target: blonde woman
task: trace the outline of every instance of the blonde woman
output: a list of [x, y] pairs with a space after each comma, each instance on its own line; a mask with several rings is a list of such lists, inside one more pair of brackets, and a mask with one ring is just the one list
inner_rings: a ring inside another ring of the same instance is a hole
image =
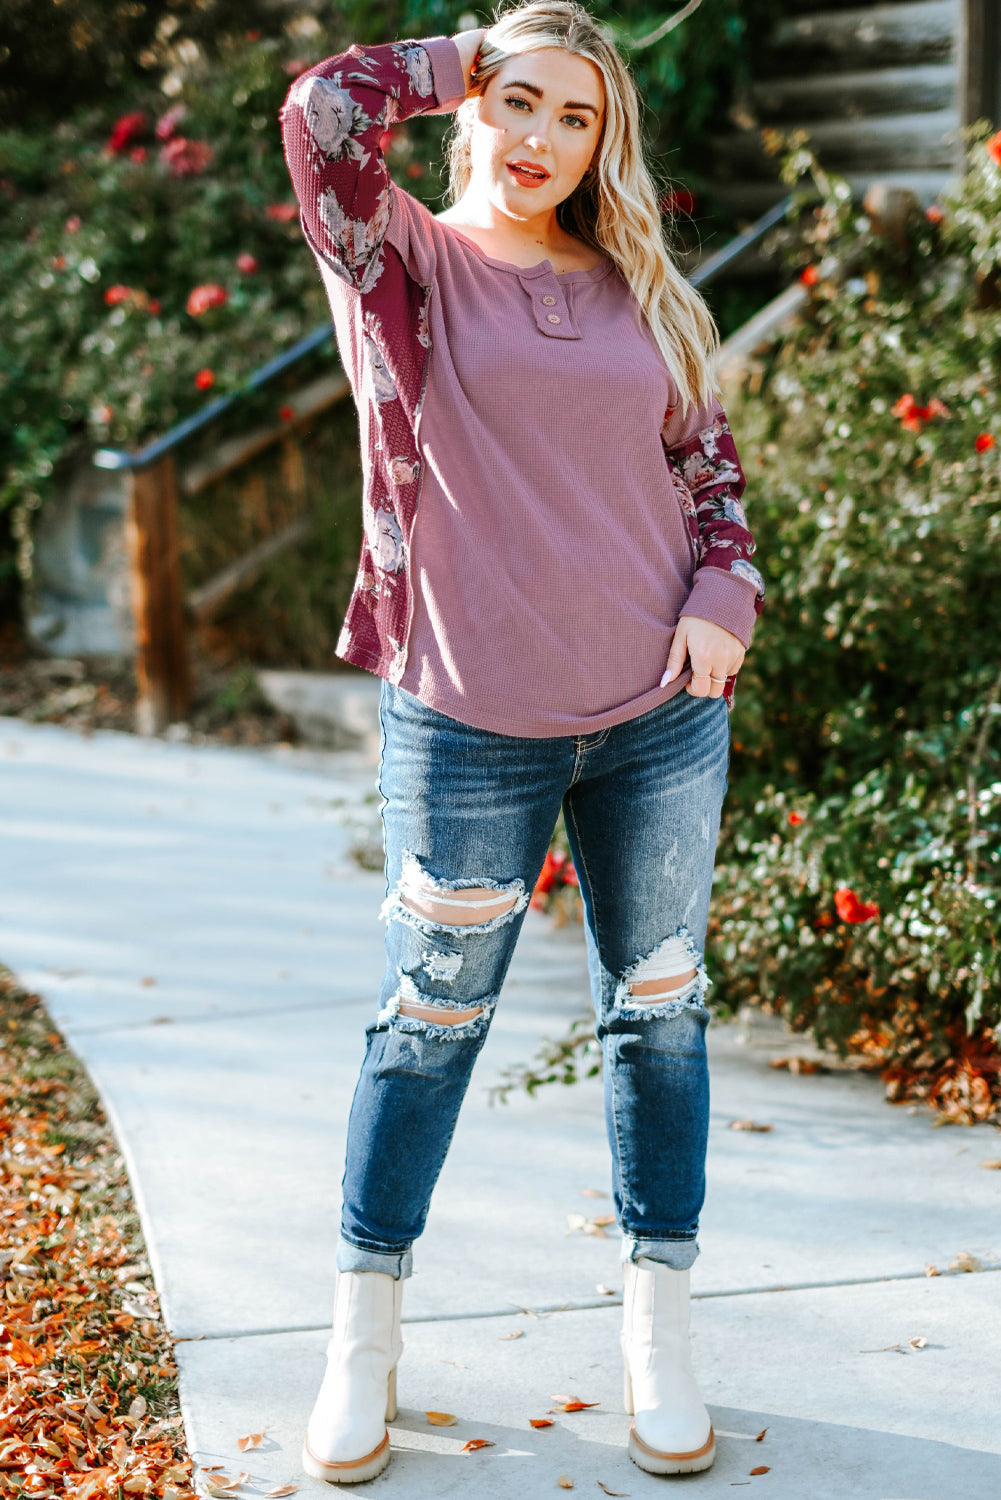
[[[632, 1459], [653, 1474], [707, 1469], [716, 1447], [689, 1355], [689, 1279], [703, 1198], [708, 1111], [704, 943], [721, 804], [725, 793], [733, 687], [764, 595], [740, 498], [744, 481], [724, 414], [713, 394], [714, 323], [672, 263], [663, 240], [655, 190], [642, 158], [636, 89], [608, 34], [579, 4], [541, 0], [502, 11], [494, 25], [448, 37], [348, 49], [298, 78], [281, 113], [286, 155], [358, 408], [363, 456], [365, 543], [338, 654], [383, 678], [381, 782], [387, 866], [387, 969], [350, 1115], [332, 1337], [302, 1456], [307, 1473], [338, 1484], [369, 1480], [389, 1463], [403, 1283], [554, 825], [562, 808], [583, 896], [598, 1036], [602, 1045], [615, 1208], [623, 1238], [625, 1387]], [[413, 114], [456, 110], [449, 207], [437, 216], [390, 181], [382, 153], [387, 131]]]

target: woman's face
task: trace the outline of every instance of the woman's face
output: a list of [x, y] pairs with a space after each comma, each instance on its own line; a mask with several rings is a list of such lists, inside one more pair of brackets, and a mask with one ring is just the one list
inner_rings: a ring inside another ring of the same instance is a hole
[[470, 135], [471, 190], [485, 194], [495, 206], [514, 219], [523, 219], [550, 212], [574, 191], [595, 155], [601, 136], [604, 114], [604, 89], [600, 72], [591, 62], [559, 48], [545, 48], [510, 56], [486, 85]]

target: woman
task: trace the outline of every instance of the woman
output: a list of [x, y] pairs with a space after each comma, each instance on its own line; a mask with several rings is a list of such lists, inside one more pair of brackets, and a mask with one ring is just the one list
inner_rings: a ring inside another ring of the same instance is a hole
[[[333, 1325], [324, 1380], [308, 1425], [302, 1461], [308, 1473], [335, 1483], [370, 1479], [389, 1463], [403, 1279], [561, 806], [581, 886], [605, 1083], [616, 1214], [623, 1232], [625, 1383], [632, 1459], [655, 1474], [706, 1469], [715, 1457], [713, 1430], [691, 1369], [688, 1341], [689, 1280], [703, 1195], [708, 1106], [702, 949], [728, 757], [733, 684], [764, 597], [742, 506], [743, 474], [710, 376], [716, 329], [664, 249], [655, 191], [641, 157], [637, 94], [608, 34], [577, 3], [541, 0], [504, 11], [494, 26], [426, 40], [348, 49], [298, 78], [281, 113], [285, 149], [307, 236], [329, 293], [341, 353], [361, 416], [366, 540], [338, 654], [383, 677], [381, 782], [387, 863], [387, 970], [350, 1116]], [[457, 110], [450, 207], [437, 216], [390, 182], [382, 154], [388, 128], [415, 114]]]

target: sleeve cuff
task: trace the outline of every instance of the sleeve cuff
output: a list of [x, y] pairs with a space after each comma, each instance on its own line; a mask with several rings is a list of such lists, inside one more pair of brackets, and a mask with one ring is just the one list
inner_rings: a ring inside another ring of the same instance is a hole
[[753, 583], [715, 566], [705, 566], [696, 571], [693, 587], [688, 599], [680, 613], [681, 617], [692, 616], [708, 620], [727, 630], [739, 639], [746, 650], [750, 646], [751, 635], [756, 616], [755, 601], [757, 592]]
[[450, 37], [440, 36], [420, 41], [420, 45], [427, 51], [431, 61], [434, 91], [440, 109], [457, 108], [463, 101], [466, 95], [465, 79], [457, 46]]

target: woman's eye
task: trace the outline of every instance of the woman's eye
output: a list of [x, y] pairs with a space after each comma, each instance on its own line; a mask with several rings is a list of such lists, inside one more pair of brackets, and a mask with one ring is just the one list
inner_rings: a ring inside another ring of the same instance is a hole
[[582, 117], [574, 115], [566, 115], [563, 120], [573, 121], [578, 126], [586, 128], [587, 122]]
[[519, 96], [510, 96], [505, 99], [505, 103], [512, 105], [523, 106], [528, 109], [531, 109], [530, 103]]

